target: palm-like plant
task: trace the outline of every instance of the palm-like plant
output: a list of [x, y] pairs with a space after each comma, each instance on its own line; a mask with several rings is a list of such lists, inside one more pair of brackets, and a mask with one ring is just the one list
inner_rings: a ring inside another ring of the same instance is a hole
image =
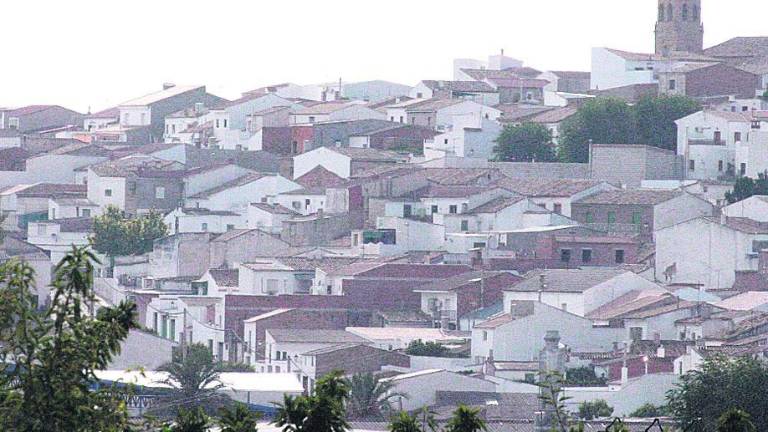
[[752, 423], [750, 415], [746, 412], [738, 409], [732, 409], [727, 411], [718, 419], [717, 430], [719, 432], [754, 432], [756, 429], [755, 425]]
[[207, 432], [209, 425], [209, 419], [201, 407], [188, 410], [180, 408], [174, 424], [171, 428], [171, 432]]
[[349, 380], [350, 393], [347, 408], [350, 417], [355, 418], [378, 418], [390, 415], [392, 410], [390, 401], [394, 398], [406, 396], [402, 393], [394, 392], [392, 390], [394, 386], [391, 382], [379, 381], [375, 375], [371, 373], [365, 373], [363, 374], [355, 374]]
[[447, 424], [446, 432], [479, 432], [487, 430], [486, 424], [480, 414], [480, 410], [461, 405], [454, 411], [454, 412], [452, 417]]
[[391, 432], [424, 432], [421, 423], [416, 415], [412, 415], [406, 412], [402, 411], [393, 417], [389, 425], [388, 430]]
[[303, 432], [307, 430], [304, 427], [305, 421], [309, 415], [310, 407], [308, 398], [303, 396], [294, 397], [286, 394], [283, 398], [283, 402], [278, 405], [277, 415], [275, 421], [275, 425], [282, 428], [283, 432]]
[[284, 396], [283, 403], [279, 405], [277, 417], [275, 424], [285, 432], [313, 432], [317, 431], [330, 432], [344, 432], [350, 428], [346, 420], [345, 403], [349, 394], [349, 390], [347, 382], [339, 371], [335, 371], [318, 380], [315, 389], [315, 394], [311, 396]]
[[226, 407], [222, 407], [220, 410], [220, 415], [219, 424], [221, 427], [221, 432], [257, 432], [258, 421], [261, 417], [261, 413], [251, 411], [245, 404], [237, 403], [234, 408]]
[[160, 406], [204, 406], [212, 413], [226, 402], [228, 398], [218, 392], [223, 386], [219, 379], [219, 367], [209, 349], [204, 344], [192, 344], [186, 348], [185, 355], [175, 353], [172, 361], [161, 366], [160, 370], [168, 372], [169, 376], [164, 382], [174, 390], [167, 398], [166, 403]]

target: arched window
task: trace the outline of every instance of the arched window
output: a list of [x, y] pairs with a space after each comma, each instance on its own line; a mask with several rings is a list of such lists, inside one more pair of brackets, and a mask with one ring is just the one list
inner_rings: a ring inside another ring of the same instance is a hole
[[658, 16], [658, 20], [659, 22], [663, 22], [665, 19], [665, 8], [663, 4], [660, 4], [659, 7]]
[[695, 4], [694, 4], [692, 8], [693, 8], [693, 19], [695, 20], [699, 20], [700, 16], [699, 6]]
[[688, 6], [687, 4], [683, 4], [682, 11], [682, 19], [683, 21], [687, 21], [688, 17]]
[[672, 21], [674, 17], [674, 12], [673, 7], [671, 3], [669, 3], [667, 7], [667, 19], [668, 21]]

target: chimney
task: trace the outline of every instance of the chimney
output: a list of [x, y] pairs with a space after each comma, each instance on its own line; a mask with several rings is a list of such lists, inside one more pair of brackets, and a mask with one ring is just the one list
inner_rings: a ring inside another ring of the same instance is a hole
[[175, 85], [174, 83], [166, 82], [164, 83], [163, 84], [163, 90], [167, 90], [171, 88], [175, 87]]
[[666, 351], [664, 345], [662, 344], [657, 348], [657, 352], [656, 354], [658, 358], [665, 358], [666, 356]]
[[542, 293], [546, 290], [547, 286], [546, 281], [546, 276], [543, 272], [539, 277], [539, 282], [538, 301], [542, 303]]

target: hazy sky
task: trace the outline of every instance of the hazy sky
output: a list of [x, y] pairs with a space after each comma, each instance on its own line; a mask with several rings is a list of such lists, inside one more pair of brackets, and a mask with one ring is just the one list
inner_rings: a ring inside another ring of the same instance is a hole
[[[3, 54], [0, 63], [0, 107], [29, 104], [59, 104], [83, 111], [90, 107], [95, 111], [159, 89], [162, 83], [205, 84], [211, 92], [231, 98], [251, 88], [287, 81], [302, 83], [367, 80], [382, 79], [413, 85], [422, 79], [451, 79], [453, 57], [483, 58], [504, 48], [505, 53], [539, 69], [589, 70], [591, 46], [605, 46], [641, 52], [653, 51], [653, 27], [656, 16], [656, 0], [479, 0], [459, 3], [451, 0], [251, 0], [245, 1], [125, 0], [11, 0], [2, 2], [0, 32]], [[731, 37], [768, 35], [768, 0], [703, 0], [702, 12], [705, 25], [705, 46], [713, 45]]]

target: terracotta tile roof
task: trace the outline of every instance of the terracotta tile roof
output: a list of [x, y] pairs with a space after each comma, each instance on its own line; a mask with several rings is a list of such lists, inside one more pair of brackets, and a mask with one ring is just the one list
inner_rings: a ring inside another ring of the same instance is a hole
[[367, 344], [370, 342], [361, 337], [346, 331], [342, 330], [308, 329], [267, 329], [267, 331], [273, 338], [276, 342], [289, 343], [360, 343]]
[[490, 188], [487, 186], [469, 186], [447, 185], [438, 185], [432, 184], [414, 193], [415, 196], [419, 198], [463, 198], [468, 197], [486, 192], [494, 188]]
[[531, 292], [538, 292], [541, 288], [541, 275], [544, 274], [545, 291], [552, 292], [568, 292], [579, 293], [629, 272], [626, 270], [618, 268], [586, 268], [584, 269], [555, 269], [540, 271], [536, 271], [526, 275], [526, 279], [514, 285], [507, 289], [508, 291]]
[[349, 157], [354, 160], [365, 161], [401, 162], [407, 161], [407, 157], [398, 154], [394, 152], [369, 148], [337, 147], [328, 148], [333, 151]]
[[493, 107], [503, 112], [499, 120], [500, 122], [520, 122], [525, 121], [535, 116], [555, 109], [554, 107], [513, 103], [507, 104], [500, 104]]
[[8, 148], [0, 149], [0, 171], [23, 171], [25, 168], [25, 161], [30, 157], [30, 153], [20, 147], [10, 147]]
[[442, 185], [468, 185], [476, 182], [481, 179], [490, 180], [498, 173], [497, 170], [485, 168], [429, 168], [425, 170], [426, 178], [431, 182]]
[[431, 279], [447, 278], [456, 275], [472, 271], [472, 267], [464, 265], [436, 264], [438, 265], [418, 264], [392, 263], [382, 263], [384, 264], [374, 265], [370, 268], [357, 273], [356, 276], [362, 277], [381, 278], [400, 278], [405, 279], [409, 278], [420, 279], [424, 278]]
[[542, 123], [546, 124], [553, 123], [559, 123], [573, 116], [578, 112], [578, 108], [571, 106], [562, 107], [553, 109], [534, 116], [529, 119], [530, 122], [537, 123]]
[[148, 176], [149, 177], [165, 175], [168, 176], [176, 176], [180, 177], [184, 175], [184, 170], [175, 168], [179, 165], [177, 162], [164, 160], [148, 156], [140, 155], [142, 156], [131, 156], [116, 160], [103, 162], [89, 167], [93, 172], [102, 177], [126, 177], [132, 175]]
[[44, 183], [38, 183], [25, 188], [16, 193], [17, 197], [36, 198], [74, 197], [81, 198], [86, 198], [87, 186], [78, 184], [66, 184]]
[[511, 322], [515, 321], [516, 318], [511, 314], [504, 313], [491, 318], [487, 320], [480, 323], [474, 325], [474, 329], [495, 329]]
[[768, 37], [736, 37], [715, 46], [705, 49], [704, 52], [707, 56], [722, 57], [749, 57], [768, 56]]
[[421, 82], [429, 88], [433, 90], [447, 90], [455, 92], [470, 92], [477, 93], [475, 92], [495, 93], [496, 91], [493, 87], [486, 83], [481, 81], [452, 81], [430, 80], [425, 80]]
[[535, 178], [510, 178], [506, 177], [497, 181], [495, 185], [528, 197], [569, 197], [593, 188], [598, 186], [604, 182], [597, 180], [575, 179], [557, 179]]
[[28, 106], [22, 107], [6, 111], [6, 117], [16, 117], [34, 114], [40, 112], [59, 106], [55, 105], [30, 105]]
[[549, 84], [549, 81], [543, 79], [521, 78], [496, 78], [494, 79], [490, 79], [489, 81], [498, 88], [542, 88]]
[[65, 218], [63, 219], [56, 219], [51, 221], [47, 221], [44, 223], [50, 223], [54, 224], [59, 225], [61, 233], [62, 232], [87, 233], [93, 231], [93, 218]]
[[768, 234], [768, 222], [759, 222], [749, 218], [733, 217], [727, 217], [725, 225], [730, 228], [742, 232], [750, 234]]
[[521, 196], [515, 197], [500, 197], [492, 200], [486, 203], [474, 208], [470, 210], [467, 214], [476, 214], [495, 213], [507, 208], [526, 199], [525, 197]]
[[219, 193], [257, 181], [273, 174], [268, 174], [256, 172], [251, 172], [242, 176], [213, 188], [196, 194], [189, 198], [197, 199], [206, 198]]
[[95, 113], [87, 114], [86, 113], [85, 118], [95, 119], [98, 118], [115, 119], [115, 120], [119, 119], [119, 107], [112, 107]]
[[435, 98], [422, 101], [418, 103], [411, 104], [406, 107], [406, 112], [432, 112], [464, 102], [463, 100], [457, 99], [440, 99]]
[[320, 164], [314, 168], [293, 181], [307, 188], [311, 189], [316, 188], [324, 188], [341, 186], [346, 183], [345, 179], [330, 171]]
[[283, 206], [279, 204], [257, 203], [251, 203], [250, 205], [264, 211], [274, 214], [295, 215], [301, 214], [289, 208]]
[[522, 278], [507, 272], [481, 271], [474, 271], [460, 274], [443, 279], [437, 280], [424, 285], [417, 288], [416, 291], [455, 291], [468, 286], [473, 286], [479, 284], [481, 280], [488, 284], [492, 280], [496, 283], [507, 284], [511, 286], [520, 281]]
[[542, 71], [527, 67], [522, 67], [520, 68], [511, 68], [500, 70], [466, 68], [462, 68], [461, 71], [477, 81], [484, 81], [488, 79], [508, 79], [522, 77], [526, 77], [530, 78], [538, 76]]
[[668, 201], [683, 195], [685, 192], [677, 190], [632, 189], [634, 190], [622, 190], [604, 191], [576, 201], [579, 204], [597, 204], [620, 205], [657, 205]]
[[238, 286], [239, 280], [239, 269], [210, 269], [209, 272], [211, 276], [214, 280], [216, 284], [222, 287], [234, 287]]
[[563, 79], [576, 79], [587, 80], [591, 79], [591, 72], [575, 71], [549, 71], [553, 74]]
[[327, 102], [314, 105], [297, 110], [292, 113], [298, 115], [324, 114], [328, 114], [356, 105], [347, 101], [334, 101], [332, 102]]

